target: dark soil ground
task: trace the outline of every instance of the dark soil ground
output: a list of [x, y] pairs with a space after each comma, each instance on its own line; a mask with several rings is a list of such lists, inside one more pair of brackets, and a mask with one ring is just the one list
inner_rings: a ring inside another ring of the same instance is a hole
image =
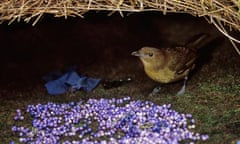
[[[189, 15], [179, 14], [171, 14], [164, 16], [160, 13], [140, 13], [134, 14], [128, 13], [124, 18], [120, 17], [118, 13], [108, 17], [106, 13], [99, 13], [91, 12], [85, 15], [85, 19], [77, 18], [69, 18], [66, 20], [62, 18], [54, 18], [50, 16], [44, 16], [35, 27], [21, 22], [8, 25], [5, 23], [0, 26], [0, 41], [1, 45], [0, 60], [0, 136], [0, 143], [8, 143], [12, 140], [16, 140], [17, 136], [11, 131], [11, 127], [14, 123], [13, 116], [18, 108], [24, 110], [28, 104], [46, 103], [50, 101], [57, 102], [65, 102], [82, 100], [86, 100], [90, 98], [119, 98], [130, 95], [133, 99], [148, 100], [160, 105], [167, 103], [172, 104], [173, 109], [183, 113], [192, 113], [196, 122], [196, 131], [201, 133], [208, 134], [211, 138], [204, 143], [216, 144], [217, 143], [236, 143], [240, 138], [240, 57], [234, 50], [229, 41], [210, 24], [201, 18], [196, 18]], [[193, 36], [200, 33], [208, 33], [212, 41], [203, 48], [199, 53], [200, 55], [198, 63], [188, 82], [186, 94], [182, 96], [176, 96], [176, 92], [180, 89], [182, 82], [164, 85], [160, 93], [155, 96], [148, 95], [158, 83], [154, 82], [145, 75], [142, 65], [138, 59], [130, 55], [131, 52], [145, 46], [152, 46], [162, 48], [178, 44], [182, 45]], [[82, 91], [70, 94], [69, 93], [57, 96], [52, 96], [48, 95], [44, 87], [44, 81], [40, 78], [49, 72], [56, 70], [63, 70], [74, 65], [76, 65], [80, 74], [111, 81], [132, 77], [132, 82], [110, 89], [105, 90], [101, 84], [91, 92], [87, 93]]]

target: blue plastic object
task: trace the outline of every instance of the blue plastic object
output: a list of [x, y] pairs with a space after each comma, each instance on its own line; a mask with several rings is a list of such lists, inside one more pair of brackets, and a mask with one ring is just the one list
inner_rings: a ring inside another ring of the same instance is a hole
[[[56, 79], [48, 81], [45, 86], [49, 94], [53, 95], [57, 95], [62, 94], [67, 92], [71, 89], [78, 90], [82, 89], [87, 92], [89, 92], [93, 90], [99, 83], [102, 80], [100, 79], [90, 78], [88, 77], [79, 75], [77, 72], [73, 71], [69, 71], [64, 74]], [[44, 77], [48, 80], [50, 79], [50, 77], [54, 78], [54, 76], [46, 76]], [[58, 74], [59, 76], [59, 73]]]

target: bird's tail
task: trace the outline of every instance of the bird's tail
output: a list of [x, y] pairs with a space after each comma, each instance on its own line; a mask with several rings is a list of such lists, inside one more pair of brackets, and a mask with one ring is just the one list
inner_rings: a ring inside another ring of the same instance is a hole
[[185, 45], [186, 47], [191, 49], [195, 51], [196, 51], [202, 47], [208, 42], [207, 37], [208, 39], [209, 35], [205, 33], [201, 33], [201, 34], [196, 35], [191, 38]]

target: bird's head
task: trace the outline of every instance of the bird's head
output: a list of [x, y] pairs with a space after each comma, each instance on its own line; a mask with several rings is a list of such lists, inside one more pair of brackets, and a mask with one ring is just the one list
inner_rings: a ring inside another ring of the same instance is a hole
[[139, 57], [142, 62], [145, 65], [143, 66], [154, 65], [161, 65], [164, 61], [164, 52], [161, 50], [156, 48], [150, 47], [144, 47], [140, 49], [131, 53], [131, 55]]

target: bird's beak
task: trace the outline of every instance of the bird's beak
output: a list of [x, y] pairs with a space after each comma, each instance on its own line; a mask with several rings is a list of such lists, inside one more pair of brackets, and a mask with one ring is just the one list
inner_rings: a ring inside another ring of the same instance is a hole
[[135, 51], [131, 53], [131, 55], [140, 57], [142, 55], [138, 52], [140, 51]]

